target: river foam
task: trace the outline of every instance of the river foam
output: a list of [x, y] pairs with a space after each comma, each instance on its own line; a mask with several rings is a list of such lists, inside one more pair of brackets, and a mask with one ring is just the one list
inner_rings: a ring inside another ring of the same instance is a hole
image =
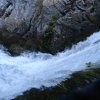
[[0, 100], [10, 100], [15, 97], [22, 94], [23, 92], [32, 88], [39, 88], [42, 86], [50, 87], [56, 85], [62, 81], [66, 78], [70, 77], [71, 74], [77, 71], [83, 70], [87, 68], [86, 65], [86, 63], [90, 62], [95, 63], [99, 63], [100, 61], [100, 32], [96, 32], [98, 33], [95, 33], [89, 37], [85, 41], [81, 42], [80, 42], [76, 45], [71, 48], [73, 49], [68, 50], [68, 49], [60, 53], [59, 53], [55, 56], [49, 55], [51, 54], [37, 53], [29, 53], [27, 52], [23, 53], [19, 56], [13, 57], [8, 54], [1, 45], [0, 49]]

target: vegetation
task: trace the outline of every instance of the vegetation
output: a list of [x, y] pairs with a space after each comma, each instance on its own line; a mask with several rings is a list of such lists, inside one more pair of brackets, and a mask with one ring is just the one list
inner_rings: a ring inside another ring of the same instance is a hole
[[52, 47], [51, 43], [52, 45], [52, 40], [54, 36], [54, 34], [53, 29], [56, 23], [59, 18], [59, 16], [52, 16], [52, 17], [48, 25], [48, 29], [47, 30], [44, 34], [43, 39], [42, 37], [43, 42], [42, 40], [42, 45], [43, 51], [50, 52], [48, 53], [53, 53], [51, 49]]

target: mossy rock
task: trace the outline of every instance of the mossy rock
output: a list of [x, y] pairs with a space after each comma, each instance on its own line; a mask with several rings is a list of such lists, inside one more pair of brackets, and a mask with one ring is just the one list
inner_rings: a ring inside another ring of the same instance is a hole
[[65, 94], [69, 92], [74, 89], [81, 88], [90, 84], [94, 81], [92, 80], [98, 79], [100, 76], [100, 68], [92, 68], [84, 71], [80, 71], [72, 74], [71, 77], [72, 78], [67, 79], [56, 86], [55, 87], [47, 88], [43, 87], [42, 89], [32, 89], [28, 91], [24, 92], [24, 94], [15, 98], [14, 100], [59, 100], [59, 98], [60, 98]]
[[42, 42], [41, 46], [42, 50], [40, 51], [49, 53], [54, 54], [53, 50], [52, 47], [53, 49], [52, 45], [52, 41], [54, 37], [55, 32], [54, 34], [53, 30], [54, 26], [55, 26], [57, 21], [59, 18], [59, 16], [52, 16], [52, 17], [48, 25], [48, 28], [42, 37]]

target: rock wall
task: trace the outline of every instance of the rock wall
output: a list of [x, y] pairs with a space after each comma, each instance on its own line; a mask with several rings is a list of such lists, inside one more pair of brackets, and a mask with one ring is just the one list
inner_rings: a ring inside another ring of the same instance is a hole
[[100, 21], [99, 23], [100, 9], [99, 11], [100, 5], [99, 0], [0, 0], [0, 42], [4, 44], [5, 46], [9, 48], [10, 51], [19, 52], [20, 52], [26, 49], [38, 51], [53, 53], [64, 50], [65, 47], [70, 46], [74, 43], [76, 43], [79, 41], [84, 39], [89, 35], [95, 31], [99, 31]]
[[[55, 35], [52, 43], [55, 48], [53, 49], [57, 50], [60, 49], [58, 50], [63, 50], [65, 47], [69, 45], [69, 46], [80, 41], [85, 39], [88, 36], [94, 32], [99, 30], [100, 22], [99, 20], [99, 23], [98, 23], [100, 11], [99, 9], [100, 5], [98, 5], [98, 0], [69, 0], [71, 1], [69, 10], [67, 10], [66, 14], [62, 17], [60, 17], [56, 24], [54, 28]], [[68, 8], [67, 5], [66, 7]], [[60, 45], [57, 45], [58, 44]]]

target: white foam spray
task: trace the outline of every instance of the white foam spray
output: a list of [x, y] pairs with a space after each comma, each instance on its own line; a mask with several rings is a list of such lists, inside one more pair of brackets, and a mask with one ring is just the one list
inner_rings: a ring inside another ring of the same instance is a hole
[[19, 56], [15, 57], [10, 56], [7, 52], [5, 52], [3, 47], [0, 48], [0, 100], [10, 100], [15, 97], [23, 93], [23, 92], [32, 88], [39, 88], [42, 86], [50, 87], [56, 85], [66, 78], [68, 78], [70, 75], [71, 74], [77, 71], [83, 70], [87, 68], [86, 65], [86, 63], [90, 62], [95, 63], [99, 63], [100, 59], [100, 32], [97, 32], [92, 35], [86, 40], [82, 42], [80, 42], [76, 45], [72, 47], [73, 48], [69, 50], [65, 50], [64, 52], [59, 53], [55, 56], [49, 55], [51, 54], [35, 53], [24, 53]]

